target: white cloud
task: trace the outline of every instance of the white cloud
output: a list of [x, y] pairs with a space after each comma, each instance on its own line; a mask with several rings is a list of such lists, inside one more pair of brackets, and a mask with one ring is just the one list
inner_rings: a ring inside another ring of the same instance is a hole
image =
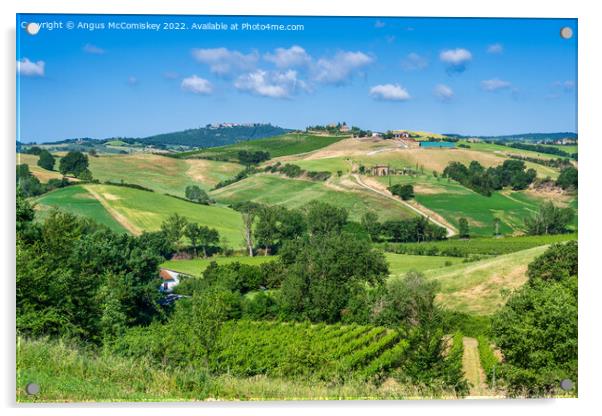
[[557, 88], [560, 88], [567, 92], [573, 90], [575, 86], [575, 82], [572, 80], [566, 80], [564, 81], [558, 81], [554, 82], [553, 86]]
[[252, 52], [248, 54], [244, 54], [240, 52], [221, 47], [222, 48], [198, 49], [192, 49], [192, 56], [199, 62], [208, 65], [213, 73], [222, 76], [230, 75], [234, 72], [238, 72], [250, 70], [254, 68], [259, 58], [258, 52]]
[[370, 95], [374, 98], [381, 100], [394, 101], [408, 101], [411, 97], [407, 90], [398, 84], [382, 84], [374, 86], [370, 89]]
[[452, 89], [448, 86], [444, 84], [439, 84], [435, 86], [434, 91], [435, 96], [440, 99], [444, 101], [447, 101], [451, 99], [454, 95], [454, 93]]
[[382, 21], [378, 20], [377, 20], [374, 25], [376, 29], [377, 28], [381, 28], [385, 27], [386, 23]]
[[43, 77], [45, 74], [45, 62], [40, 60], [41, 61], [34, 62], [30, 61], [27, 57], [17, 61], [17, 73], [24, 76], [37, 77]]
[[428, 67], [428, 60], [420, 55], [414, 52], [412, 52], [403, 59], [401, 63], [403, 69], [408, 70], [420, 70]]
[[341, 85], [348, 81], [351, 77], [354, 71], [359, 69], [373, 62], [372, 58], [364, 53], [359, 51], [355, 52], [345, 51], [341, 51], [331, 58], [322, 58], [317, 61], [314, 70], [314, 79], [319, 82], [329, 84]]
[[191, 92], [197, 94], [205, 95], [210, 94], [213, 90], [213, 86], [207, 79], [201, 78], [196, 75], [191, 76], [183, 79], [181, 83], [181, 87], [183, 90]]
[[90, 54], [94, 54], [101, 55], [107, 52], [103, 49], [92, 44], [88, 43], [83, 47], [83, 51]]
[[493, 43], [495, 44], [488, 45], [487, 50], [488, 53], [493, 54], [500, 54], [502, 53], [504, 49], [502, 44], [498, 43]]
[[486, 91], [491, 91], [491, 92], [505, 89], [509, 89], [512, 85], [510, 82], [506, 81], [497, 78], [493, 78], [495, 79], [483, 80], [481, 83], [482, 88]]
[[290, 68], [308, 65], [312, 59], [303, 48], [297, 45], [294, 45], [289, 48], [278, 48], [272, 53], [268, 53], [264, 55], [264, 59], [275, 64], [279, 68]]
[[294, 94], [298, 89], [307, 89], [306, 83], [297, 77], [297, 72], [290, 69], [284, 72], [278, 71], [271, 71], [257, 70], [250, 73], [239, 76], [235, 81], [234, 85], [238, 90], [248, 92], [252, 94], [273, 98], [287, 98]]
[[441, 61], [447, 64], [448, 72], [463, 72], [466, 68], [467, 64], [472, 60], [472, 54], [469, 50], [461, 48], [454, 49], [450, 49], [442, 51], [439, 56]]

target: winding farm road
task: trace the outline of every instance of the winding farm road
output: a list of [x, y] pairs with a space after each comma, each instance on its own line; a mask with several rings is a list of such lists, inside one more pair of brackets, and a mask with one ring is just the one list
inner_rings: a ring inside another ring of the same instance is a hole
[[453, 236], [457, 234], [456, 230], [445, 224], [435, 219], [415, 206], [394, 196], [391, 194], [376, 188], [372, 187], [364, 182], [358, 174], [351, 174], [355, 179], [359, 185], [373, 192], [380, 194], [380, 195], [396, 201], [422, 216], [427, 218], [430, 221], [436, 225], [446, 229], [448, 238]]

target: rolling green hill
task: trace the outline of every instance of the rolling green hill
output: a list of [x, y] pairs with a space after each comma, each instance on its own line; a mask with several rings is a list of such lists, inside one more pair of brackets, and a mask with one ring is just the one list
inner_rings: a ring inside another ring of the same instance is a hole
[[231, 246], [237, 247], [242, 246], [242, 222], [239, 213], [227, 207], [219, 205], [206, 206], [192, 203], [161, 194], [124, 187], [108, 185], [78, 185], [60, 189], [45, 195], [38, 199], [40, 210], [52, 206], [80, 215], [84, 215], [100, 221], [107, 221], [107, 216], [113, 219], [132, 234], [139, 234], [143, 231], [158, 231], [161, 224], [170, 214], [177, 213], [197, 223], [217, 229], [220, 235], [228, 239]]
[[186, 158], [211, 158], [223, 160], [237, 161], [238, 152], [242, 150], [255, 151], [269, 151], [271, 158], [308, 152], [322, 148], [334, 143], [344, 138], [344, 136], [318, 136], [303, 134], [291, 133], [263, 139], [246, 141], [226, 146], [217, 147], [196, 151], [179, 153], [177, 157]]
[[430, 270], [425, 273], [428, 278], [436, 280], [440, 283], [440, 292], [435, 300], [441, 305], [454, 311], [469, 313], [479, 315], [490, 315], [505, 304], [507, 297], [511, 291], [520, 287], [527, 281], [526, 271], [529, 264], [546, 250], [547, 246], [540, 246], [534, 248], [469, 263], [461, 263], [444, 268]]
[[41, 219], [45, 217], [50, 209], [55, 208], [77, 215], [92, 218], [97, 222], [107, 226], [114, 231], [120, 233], [127, 232], [126, 228], [115, 219], [92, 194], [88, 192], [86, 188], [82, 186], [70, 186], [47, 193], [35, 199], [37, 213], [36, 216]]
[[398, 202], [363, 189], [343, 178], [325, 182], [316, 182], [298, 179], [291, 179], [281, 176], [264, 174], [253, 176], [223, 188], [213, 191], [210, 195], [218, 201], [227, 204], [245, 201], [253, 201], [270, 205], [283, 205], [289, 208], [298, 208], [313, 200], [321, 201], [345, 208], [349, 211], [351, 220], [359, 221], [364, 212], [371, 211], [377, 213], [382, 220], [408, 218], [415, 216], [412, 211]]
[[184, 197], [185, 186], [196, 185], [208, 190], [217, 183], [234, 175], [244, 167], [234, 163], [205, 160], [182, 160], [154, 154], [141, 153], [126, 155], [103, 155], [89, 158], [91, 170], [94, 178], [102, 181], [123, 182], [141, 185], [161, 193], [168, 193]]

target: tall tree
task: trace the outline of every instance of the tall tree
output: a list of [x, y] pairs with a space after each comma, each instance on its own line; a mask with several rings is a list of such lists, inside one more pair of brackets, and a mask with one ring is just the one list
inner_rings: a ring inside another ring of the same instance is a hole
[[61, 174], [65, 175], [72, 174], [77, 177], [85, 173], [88, 169], [89, 164], [88, 157], [81, 152], [77, 151], [70, 151], [65, 156], [60, 159], [59, 166], [59, 170]]
[[55, 162], [55, 158], [48, 150], [44, 149], [39, 153], [39, 158], [37, 164], [44, 169], [49, 170], [53, 170], [54, 168]]
[[174, 213], [167, 218], [161, 225], [161, 229], [166, 235], [169, 240], [178, 248], [180, 241], [183, 237], [185, 228], [189, 221], [184, 217], [176, 213]]
[[203, 254], [206, 259], [207, 255], [207, 249], [211, 246], [217, 244], [219, 241], [219, 235], [218, 231], [212, 228], [205, 226], [201, 226], [200, 229], [199, 239], [199, 243], [203, 250]]
[[184, 234], [190, 241], [194, 251], [194, 256], [196, 257], [198, 253], [197, 252], [198, 245], [201, 234], [201, 230], [198, 224], [191, 222], [186, 225], [184, 229]]
[[462, 238], [469, 238], [470, 236], [469, 226], [468, 221], [466, 218], [463, 217], [458, 220], [459, 237]]

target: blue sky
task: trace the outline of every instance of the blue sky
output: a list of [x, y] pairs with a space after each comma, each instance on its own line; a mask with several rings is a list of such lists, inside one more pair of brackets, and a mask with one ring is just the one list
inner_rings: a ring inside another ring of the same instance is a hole
[[[339, 121], [373, 130], [403, 129], [450, 133], [493, 135], [532, 132], [576, 131], [577, 51], [577, 22], [573, 19], [489, 19], [266, 17], [18, 15], [17, 28], [28, 22], [40, 23], [41, 29], [35, 36], [17, 29], [17, 140], [42, 142], [77, 137], [107, 138], [116, 136], [139, 137], [201, 126], [214, 122], [269, 122], [280, 126], [294, 128]], [[303, 30], [242, 30], [243, 23], [303, 25]], [[109, 29], [109, 22], [158, 23], [161, 29]], [[193, 29], [194, 24], [225, 23], [229, 30]], [[163, 30], [162, 23], [182, 23], [187, 30]], [[562, 39], [558, 32], [567, 25], [573, 29], [573, 39]], [[47, 30], [50, 22], [62, 23], [62, 28]], [[68, 20], [77, 25], [67, 30]]]

